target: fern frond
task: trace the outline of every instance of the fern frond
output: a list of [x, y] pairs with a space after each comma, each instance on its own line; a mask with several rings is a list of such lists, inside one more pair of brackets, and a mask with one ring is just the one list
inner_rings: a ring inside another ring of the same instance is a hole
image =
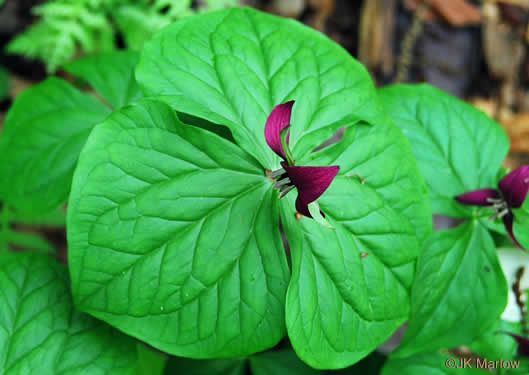
[[[132, 49], [140, 49], [146, 40], [150, 39], [155, 32], [174, 21], [195, 14], [195, 10], [191, 8], [192, 0], [49, 0], [45, 4], [37, 6], [32, 9], [33, 14], [42, 17], [39, 21], [7, 45], [7, 53], [18, 54], [43, 60], [49, 73], [53, 73], [57, 68], [74, 58], [80, 51], [85, 54], [90, 54], [112, 50], [115, 46], [116, 27], [123, 35], [127, 46]], [[209, 11], [239, 4], [240, 0], [201, 0], [206, 5], [200, 11]]]
[[35, 58], [43, 60], [49, 73], [55, 72], [60, 66], [73, 59], [79, 49], [86, 53], [94, 53], [109, 50], [114, 48], [113, 30], [106, 16], [100, 13], [98, 9], [91, 9], [86, 2], [95, 0], [71, 0], [67, 1], [55, 1], [33, 8], [34, 14], [42, 16], [41, 20], [8, 44], [7, 52], [13, 54], [21, 54], [31, 58]]

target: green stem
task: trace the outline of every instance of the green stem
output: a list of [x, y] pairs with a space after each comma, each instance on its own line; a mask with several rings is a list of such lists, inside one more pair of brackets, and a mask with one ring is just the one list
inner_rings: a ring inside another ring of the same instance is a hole
[[474, 216], [473, 214], [473, 218], [476, 219], [487, 218], [495, 214], [494, 210], [490, 210], [487, 212], [483, 214], [480, 212], [482, 212], [480, 209], [479, 212], [478, 210]]
[[287, 164], [292, 167], [295, 163], [293, 156], [289, 147], [287, 143], [287, 137], [289, 133], [289, 131], [290, 125], [289, 125], [282, 130], [280, 135], [281, 139], [282, 146], [287, 160]]

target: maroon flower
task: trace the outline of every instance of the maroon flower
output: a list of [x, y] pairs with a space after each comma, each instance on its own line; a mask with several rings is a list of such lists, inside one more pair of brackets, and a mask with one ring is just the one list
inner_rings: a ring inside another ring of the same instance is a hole
[[280, 198], [284, 196], [296, 187], [298, 191], [298, 196], [296, 200], [296, 209], [299, 213], [312, 218], [312, 216], [309, 212], [308, 205], [318, 199], [327, 189], [339, 171], [339, 166], [323, 167], [301, 166], [295, 166], [295, 161], [288, 146], [290, 133], [289, 129], [292, 109], [295, 101], [291, 101], [276, 106], [268, 117], [265, 128], [265, 138], [267, 143], [272, 150], [284, 160], [281, 163], [282, 168], [268, 174], [268, 176], [275, 179], [276, 183], [273, 187], [279, 190]]
[[514, 236], [513, 229], [514, 216], [512, 210], [521, 207], [526, 197], [529, 190], [529, 165], [520, 167], [507, 175], [499, 182], [498, 189], [487, 188], [469, 192], [455, 197], [458, 202], [464, 205], [487, 206], [495, 209], [495, 214], [491, 217], [495, 219], [501, 218], [510, 236], [517, 245], [521, 246]]

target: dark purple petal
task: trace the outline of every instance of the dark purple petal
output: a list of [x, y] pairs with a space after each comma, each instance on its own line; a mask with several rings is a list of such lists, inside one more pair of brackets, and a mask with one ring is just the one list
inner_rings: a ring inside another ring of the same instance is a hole
[[490, 199], [496, 199], [500, 198], [498, 191], [494, 189], [481, 189], [479, 190], [471, 191], [455, 197], [455, 200], [464, 205], [483, 206], [490, 206], [493, 204], [487, 200]]
[[514, 217], [512, 213], [510, 212], [504, 216], [503, 219], [504, 225], [511, 239], [512, 239], [516, 246], [523, 248], [519, 242], [517, 240], [514, 235], [513, 228]]
[[296, 210], [306, 216], [311, 217], [308, 210], [308, 204], [318, 199], [327, 189], [340, 170], [339, 166], [323, 167], [295, 166], [288, 166], [284, 161], [280, 164], [284, 168], [292, 183], [298, 189], [298, 197], [296, 201]]
[[[295, 101], [290, 101], [283, 104], [277, 105], [270, 114], [266, 122], [265, 129], [265, 139], [269, 147], [279, 156], [284, 160], [286, 160], [286, 158], [281, 141], [281, 131], [285, 128], [290, 125], [292, 107], [293, 107]], [[290, 133], [288, 134], [286, 139], [288, 145]]]
[[522, 205], [526, 197], [529, 190], [529, 165], [526, 165], [519, 168], [510, 173], [499, 182], [499, 188], [503, 194], [504, 198], [508, 204], [510, 208], [520, 208]]
[[[311, 218], [312, 218], [312, 216], [309, 211], [308, 208], [308, 203], [302, 201], [300, 198], [299, 193], [295, 203], [296, 209], [296, 211], [303, 215], [304, 216]], [[322, 214], [324, 217], [323, 211]]]
[[521, 356], [525, 357], [529, 357], [529, 339], [519, 335], [507, 332], [502, 332], [509, 335], [515, 339], [517, 341], [518, 345], [518, 355]]

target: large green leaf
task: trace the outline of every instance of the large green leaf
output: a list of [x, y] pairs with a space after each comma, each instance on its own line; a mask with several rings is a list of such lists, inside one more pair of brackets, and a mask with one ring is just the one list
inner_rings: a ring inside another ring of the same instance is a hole
[[42, 212], [49, 211], [65, 202], [70, 189], [71, 180], [78, 156], [93, 126], [104, 119], [109, 113], [109, 109], [93, 98], [83, 94], [65, 82], [54, 78], [49, 79], [25, 91], [17, 98], [6, 119], [4, 130], [0, 138], [0, 174], [2, 178], [0, 185], [0, 197], [16, 209], [25, 212]]
[[[397, 358], [390, 358], [386, 363], [380, 375], [456, 375], [460, 374], [465, 375], [482, 375], [487, 373], [468, 364], [473, 367], [468, 367], [464, 360], [457, 357], [439, 353], [428, 353], [412, 357], [399, 359]], [[461, 368], [456, 368], [457, 365]]]
[[289, 272], [278, 228], [279, 210], [275, 193], [257, 162], [232, 143], [208, 131], [182, 124], [169, 106], [160, 102], [143, 101], [136, 106], [130, 106], [116, 112], [93, 131], [81, 156], [74, 178], [68, 214], [69, 261], [75, 299], [81, 308], [160, 349], [175, 355], [204, 358], [250, 354], [274, 346], [284, 335], [284, 300], [289, 277]]
[[409, 325], [400, 347], [396, 354], [401, 357], [443, 348], [470, 344], [489, 329], [505, 309], [508, 290], [506, 280], [498, 260], [494, 243], [488, 231], [476, 219], [451, 230], [435, 232], [427, 241], [418, 259], [416, 276], [411, 294], [412, 310]]
[[0, 308], [0, 374], [8, 375], [35, 374], [46, 375], [64, 374], [73, 375], [99, 374], [104, 375], [135, 375], [137, 363], [135, 341], [112, 328], [74, 309], [70, 294], [66, 268], [47, 256], [35, 253], [11, 253], [3, 251], [0, 255], [0, 284], [2, 288]]
[[292, 262], [293, 274], [287, 297], [287, 327], [292, 344], [301, 359], [316, 368], [342, 368], [357, 362], [385, 341], [409, 316], [409, 292], [413, 279], [416, 259], [423, 240], [432, 230], [431, 213], [423, 183], [406, 140], [391, 123], [382, 118], [376, 126], [356, 126], [348, 129], [342, 142], [316, 153], [305, 161], [319, 165], [340, 165], [340, 173], [319, 201], [323, 211], [336, 229], [332, 230], [321, 227], [312, 220], [304, 218], [297, 222], [293, 219], [294, 209], [283, 204], [282, 216], [289, 243], [292, 248]]
[[296, 100], [292, 117], [291, 143], [296, 157], [301, 157], [332, 135], [336, 129], [361, 121], [370, 122], [376, 105], [374, 88], [367, 71], [344, 50], [321, 34], [295, 21], [283, 19], [248, 8], [234, 8], [184, 19], [164, 29], [145, 45], [137, 70], [137, 79], [148, 93], [167, 102], [175, 109], [229, 127], [238, 143], [264, 166], [271, 169], [278, 160], [265, 143], [264, 128], [266, 120], [274, 106], [289, 100]]
[[130, 51], [116, 51], [88, 57], [75, 61], [64, 66], [65, 70], [89, 83], [107, 102], [115, 108], [119, 108], [127, 104], [134, 102], [143, 96], [140, 88], [135, 79], [134, 72], [139, 56], [136, 52]]
[[[392, 268], [398, 268], [401, 262], [413, 262], [415, 254], [407, 254], [407, 249], [394, 248], [395, 259], [381, 259], [362, 242], [361, 234], [352, 236], [344, 224], [333, 220], [327, 210], [326, 217], [335, 229], [328, 229], [307, 218], [296, 221], [293, 212], [293, 203], [288, 207], [285, 202], [282, 206], [283, 224], [292, 250], [292, 279], [287, 293], [286, 320], [290, 340], [299, 357], [311, 366], [317, 368], [341, 368], [351, 365], [367, 355], [388, 338], [401, 325], [407, 320], [409, 311], [409, 299], [407, 289]], [[340, 201], [347, 199], [358, 201], [364, 195], [352, 180], [347, 184], [348, 192]], [[357, 211], [364, 214], [371, 203], [366, 203]], [[399, 234], [393, 233], [386, 235], [401, 242]], [[369, 228], [370, 233], [376, 233], [376, 228]], [[340, 184], [336, 180], [331, 189]], [[383, 262], [394, 263], [387, 266]], [[388, 228], [379, 231], [383, 234]]]
[[[404, 216], [399, 218], [399, 225], [409, 228], [413, 227], [417, 235], [418, 243], [413, 243], [413, 248], [422, 247], [422, 243], [432, 231], [432, 213], [424, 182], [411, 151], [409, 143], [403, 135], [387, 117], [381, 116], [375, 126], [358, 126], [347, 128], [343, 140], [339, 143], [312, 154], [300, 162], [301, 165], [307, 164], [322, 165], [340, 165], [339, 179], [355, 178], [359, 180], [376, 192], [380, 199], [384, 200], [395, 210]], [[353, 208], [356, 202], [351, 202]], [[408, 276], [413, 277], [413, 272]], [[417, 251], [411, 250], [412, 254]]]
[[482, 188], [494, 188], [498, 185], [496, 177], [509, 148], [509, 141], [502, 127], [479, 110], [466, 103], [427, 85], [393, 85], [379, 91], [379, 96], [388, 114], [408, 138], [427, 185], [434, 213], [457, 217], [472, 217], [472, 209], [458, 204], [453, 197], [466, 192]]
[[[343, 368], [360, 360], [381, 344], [401, 325], [407, 320], [409, 312], [409, 301], [408, 288], [412, 277], [417, 248], [413, 246], [414, 235], [396, 224], [389, 228], [387, 220], [377, 220], [369, 225], [370, 217], [398, 219], [377, 195], [353, 180], [335, 180], [321, 202], [327, 219], [335, 229], [328, 229], [307, 218], [302, 218], [299, 222], [295, 220], [293, 205], [282, 204], [283, 222], [292, 253], [292, 278], [287, 295], [286, 319], [289, 336], [298, 356], [314, 368]], [[355, 209], [345, 213], [336, 220], [332, 218], [331, 204], [347, 206], [347, 201], [356, 202]], [[410, 249], [402, 245], [412, 243]], [[388, 247], [390, 240], [395, 242]]]

